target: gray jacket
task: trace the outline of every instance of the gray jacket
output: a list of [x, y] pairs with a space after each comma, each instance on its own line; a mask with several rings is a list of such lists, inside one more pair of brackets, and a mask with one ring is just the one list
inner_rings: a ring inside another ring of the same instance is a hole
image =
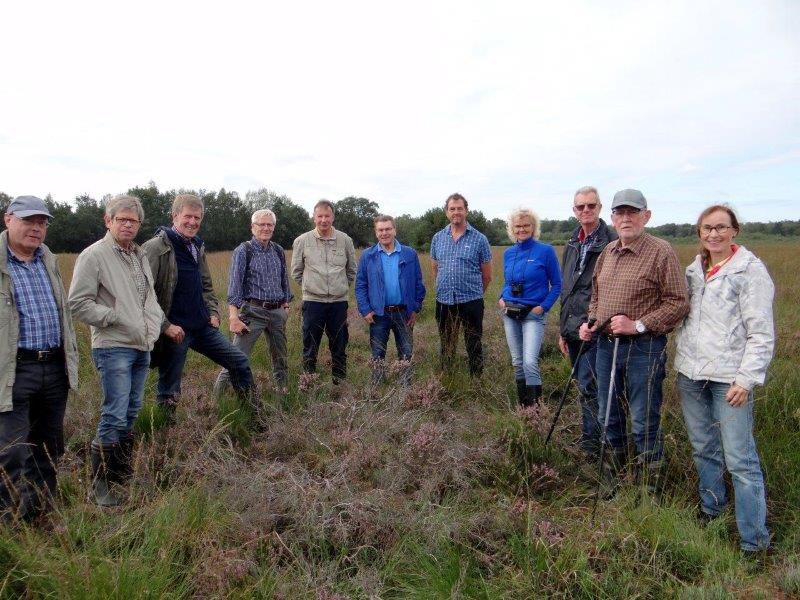
[[124, 347], [150, 352], [159, 336], [164, 315], [158, 303], [153, 286], [153, 278], [146, 255], [139, 245], [134, 244], [135, 256], [141, 263], [148, 286], [144, 307], [142, 307], [139, 293], [127, 267], [114, 246], [114, 238], [110, 233], [81, 252], [76, 262], [69, 293], [69, 302], [74, 318], [91, 325], [91, 344], [93, 348]]
[[[0, 345], [0, 412], [10, 411], [13, 407], [12, 391], [16, 373], [16, 360], [19, 335], [19, 316], [14, 297], [13, 283], [7, 266], [8, 232], [4, 230], [0, 235], [0, 340], [4, 340]], [[71, 389], [78, 389], [78, 353], [76, 339], [62, 279], [56, 257], [46, 246], [42, 245], [43, 254], [42, 259], [49, 277], [61, 321], [62, 343], [65, 355], [65, 367]]]
[[707, 380], [726, 383], [735, 383], [748, 390], [764, 383], [767, 369], [773, 355], [775, 337], [772, 306], [774, 294], [774, 285], [762, 261], [741, 245], [726, 265], [706, 282], [700, 256], [686, 269], [690, 306], [689, 314], [677, 332], [677, 347], [674, 365], [677, 371], [693, 380]]
[[332, 302], [346, 301], [350, 285], [355, 281], [357, 265], [353, 241], [348, 235], [334, 228], [332, 240], [323, 240], [315, 229], [297, 237], [294, 241], [291, 265], [291, 277], [301, 285], [303, 301]]

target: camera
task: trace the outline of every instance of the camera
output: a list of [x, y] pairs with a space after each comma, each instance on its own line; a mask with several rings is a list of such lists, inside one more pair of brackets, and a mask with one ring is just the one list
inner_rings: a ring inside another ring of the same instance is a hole
[[511, 283], [511, 295], [514, 297], [519, 297], [523, 296], [523, 289], [524, 285], [521, 281], [517, 283]]

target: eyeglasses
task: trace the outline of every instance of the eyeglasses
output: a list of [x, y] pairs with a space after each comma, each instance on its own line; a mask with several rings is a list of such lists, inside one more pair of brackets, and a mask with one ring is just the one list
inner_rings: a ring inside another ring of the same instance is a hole
[[37, 225], [47, 228], [49, 225], [49, 219], [46, 217], [38, 215], [23, 217], [16, 217], [23, 222], [28, 226], [32, 226]]
[[597, 203], [588, 203], [584, 204], [578, 204], [573, 206], [574, 211], [577, 212], [583, 212], [584, 209], [588, 209], [588, 210], [592, 211], [597, 207]]
[[262, 228], [271, 229], [275, 227], [275, 223], [252, 223], [252, 226], [259, 228]]
[[114, 221], [118, 224], [122, 225], [137, 226], [140, 224], [140, 220], [136, 219], [120, 217], [114, 217]]
[[642, 212], [642, 209], [637, 208], [633, 207], [629, 207], [620, 207], [612, 209], [612, 214], [618, 216], [632, 216], [637, 215]]
[[704, 225], [700, 228], [702, 234], [707, 236], [711, 234], [714, 230], [717, 234], [722, 235], [726, 233], [728, 229], [734, 229], [734, 227], [722, 224], [714, 226]]

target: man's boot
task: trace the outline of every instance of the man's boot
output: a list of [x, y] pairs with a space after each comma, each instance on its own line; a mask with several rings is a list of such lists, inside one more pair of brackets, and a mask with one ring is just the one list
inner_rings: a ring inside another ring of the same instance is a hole
[[112, 468], [109, 474], [109, 478], [112, 483], [117, 483], [123, 485], [127, 483], [133, 472], [133, 452], [135, 439], [133, 431], [129, 431], [124, 433], [120, 434], [119, 442], [115, 448], [115, 453], [112, 459]]
[[542, 396], [542, 385], [534, 385], [532, 386], [528, 386], [529, 390], [529, 400], [531, 404], [537, 404], [540, 400]]
[[96, 439], [92, 441], [90, 449], [90, 456], [92, 472], [92, 486], [90, 494], [90, 500], [100, 506], [107, 507], [114, 507], [120, 505], [122, 502], [121, 498], [111, 489], [112, 482], [109, 478], [109, 472], [113, 469], [114, 455], [119, 452], [118, 448], [118, 444], [102, 444]]
[[528, 390], [525, 379], [516, 379], [516, 387], [519, 404], [523, 406], [528, 406]]

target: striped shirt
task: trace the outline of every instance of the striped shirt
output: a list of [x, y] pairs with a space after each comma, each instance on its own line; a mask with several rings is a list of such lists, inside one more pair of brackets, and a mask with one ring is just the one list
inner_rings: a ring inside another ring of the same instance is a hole
[[19, 318], [19, 334], [18, 347], [31, 350], [41, 350], [60, 347], [62, 336], [59, 314], [51, 283], [42, 258], [43, 252], [41, 248], [37, 248], [32, 261], [28, 263], [18, 259], [9, 248], [8, 253], [8, 268], [13, 284], [14, 296]]
[[130, 273], [138, 293], [141, 306], [144, 307], [149, 286], [145, 275], [141, 261], [133, 244], [127, 250], [123, 248], [114, 240], [113, 246]]
[[242, 244], [234, 250], [229, 273], [228, 304], [240, 308], [250, 298], [272, 303], [288, 303], [291, 297], [285, 263], [281, 264], [282, 260], [275, 243], [270, 241], [266, 246], [254, 238], [249, 241], [251, 247], [252, 255], [249, 268], [246, 273], [246, 244]]
[[686, 280], [675, 252], [669, 243], [644, 232], [640, 237], [626, 247], [621, 246], [618, 239], [609, 243], [598, 258], [593, 275], [593, 289], [588, 315], [597, 319], [600, 323], [617, 314], [624, 314], [632, 320], [641, 320], [650, 334], [665, 334], [675, 328], [687, 314], [689, 309]]
[[467, 223], [467, 228], [463, 235], [455, 241], [451, 234], [451, 224], [433, 236], [430, 252], [431, 259], [437, 262], [438, 270], [436, 281], [438, 302], [450, 305], [463, 303], [483, 298], [484, 294], [481, 269], [482, 265], [493, 260], [487, 237]]

